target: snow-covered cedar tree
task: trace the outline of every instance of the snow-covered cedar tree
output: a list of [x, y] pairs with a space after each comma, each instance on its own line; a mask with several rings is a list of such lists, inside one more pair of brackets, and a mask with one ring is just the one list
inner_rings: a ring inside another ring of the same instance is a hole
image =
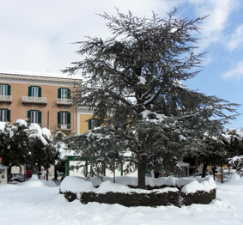
[[[127, 170], [138, 168], [138, 184], [139, 188], [145, 188], [145, 169], [153, 169], [159, 172], [174, 170], [178, 160], [189, 153], [203, 148], [202, 136], [206, 131], [210, 132], [222, 129], [224, 123], [231, 119], [235, 118], [237, 105], [218, 98], [214, 96], [209, 96], [187, 88], [182, 83], [198, 74], [203, 54], [195, 53], [197, 39], [190, 34], [198, 30], [198, 26], [205, 18], [198, 18], [194, 20], [179, 18], [175, 16], [176, 10], [168, 14], [168, 19], [161, 19], [154, 13], [151, 18], [141, 18], [134, 16], [130, 11], [127, 15], [117, 11], [117, 16], [111, 16], [106, 13], [99, 15], [108, 21], [107, 26], [110, 30], [112, 37], [106, 40], [96, 37], [87, 37], [87, 40], [75, 43], [80, 45], [78, 52], [83, 58], [80, 62], [72, 62], [73, 66], [67, 68], [62, 72], [72, 75], [80, 72], [84, 78], [79, 90], [77, 87], [73, 95], [74, 103], [83, 106], [87, 106], [94, 110], [93, 119], [103, 126], [88, 132], [86, 135], [75, 136], [70, 139], [70, 147], [77, 150], [79, 155], [83, 157], [88, 156], [103, 165], [109, 163], [109, 154], [119, 156], [117, 160], [129, 161]], [[126, 159], [123, 154], [131, 151], [131, 157]]]

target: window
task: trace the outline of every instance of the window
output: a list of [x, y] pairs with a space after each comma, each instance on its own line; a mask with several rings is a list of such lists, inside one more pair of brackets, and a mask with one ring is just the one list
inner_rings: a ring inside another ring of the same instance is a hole
[[71, 117], [70, 112], [64, 111], [60, 111], [62, 112], [58, 112], [58, 124], [64, 124], [62, 125], [69, 124], [70, 124], [71, 120]]
[[58, 98], [66, 98], [64, 99], [68, 98], [69, 100], [70, 96], [70, 89], [66, 88], [59, 88], [58, 91]]
[[3, 122], [10, 122], [10, 110], [6, 109], [0, 109], [0, 121]]
[[61, 98], [67, 98], [68, 96], [68, 90], [66, 89], [61, 89]]
[[90, 130], [96, 127], [102, 126], [101, 125], [101, 124], [99, 120], [97, 119], [92, 119], [88, 120], [88, 129]]
[[41, 87], [37, 86], [29, 86], [28, 91], [28, 96], [33, 97], [41, 97]]
[[11, 95], [11, 86], [7, 84], [0, 84], [0, 95], [5, 95], [3, 96], [10, 95]]
[[42, 120], [42, 112], [38, 110], [31, 110], [27, 112], [27, 117], [29, 118], [29, 122], [32, 123], [37, 123], [41, 124]]
[[31, 123], [38, 123], [38, 111], [31, 111]]
[[38, 89], [39, 91], [38, 87], [33, 87], [31, 88], [32, 90], [32, 95], [30, 96], [37, 97], [38, 97]]
[[71, 113], [67, 111], [60, 111], [62, 112], [58, 112], [57, 123], [57, 129], [65, 130], [70, 131], [71, 131]]

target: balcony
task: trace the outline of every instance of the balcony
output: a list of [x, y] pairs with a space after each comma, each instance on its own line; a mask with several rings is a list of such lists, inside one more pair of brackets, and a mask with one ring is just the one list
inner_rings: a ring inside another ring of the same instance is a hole
[[38, 97], [26, 96], [22, 96], [22, 103], [27, 103], [42, 104], [47, 104], [47, 97]]
[[65, 131], [71, 131], [71, 124], [57, 124], [56, 130]]
[[12, 96], [10, 95], [0, 95], [0, 102], [4, 102], [11, 103], [12, 101]]
[[72, 100], [67, 98], [57, 98], [57, 102], [56, 100], [57, 105], [72, 105]]

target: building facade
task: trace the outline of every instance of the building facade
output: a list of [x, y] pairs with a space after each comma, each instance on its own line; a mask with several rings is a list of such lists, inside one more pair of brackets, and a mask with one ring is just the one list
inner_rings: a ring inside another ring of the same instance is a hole
[[0, 121], [15, 123], [17, 119], [27, 119], [28, 123], [37, 123], [42, 127], [47, 127], [53, 135], [58, 131], [62, 131], [67, 134], [77, 134], [77, 106], [73, 106], [70, 96], [72, 91], [73, 91], [80, 81], [79, 79], [64, 78], [56, 77], [22, 75], [12, 74], [6, 74], [0, 73]]
[[92, 124], [93, 110], [90, 110], [89, 107], [85, 106], [78, 106], [77, 113], [77, 133], [80, 134], [84, 134], [90, 129], [92, 129], [93, 124]]

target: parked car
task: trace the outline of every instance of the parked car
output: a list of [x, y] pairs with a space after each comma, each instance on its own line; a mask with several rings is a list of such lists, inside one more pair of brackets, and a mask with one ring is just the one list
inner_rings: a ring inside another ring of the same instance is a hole
[[32, 171], [31, 170], [27, 170], [25, 176], [27, 178], [31, 178], [32, 176]]
[[25, 181], [25, 179], [23, 175], [18, 173], [12, 173], [10, 179], [10, 181], [16, 181], [21, 182]]
[[43, 172], [38, 172], [38, 174], [37, 174], [39, 179], [45, 179], [46, 177]]

